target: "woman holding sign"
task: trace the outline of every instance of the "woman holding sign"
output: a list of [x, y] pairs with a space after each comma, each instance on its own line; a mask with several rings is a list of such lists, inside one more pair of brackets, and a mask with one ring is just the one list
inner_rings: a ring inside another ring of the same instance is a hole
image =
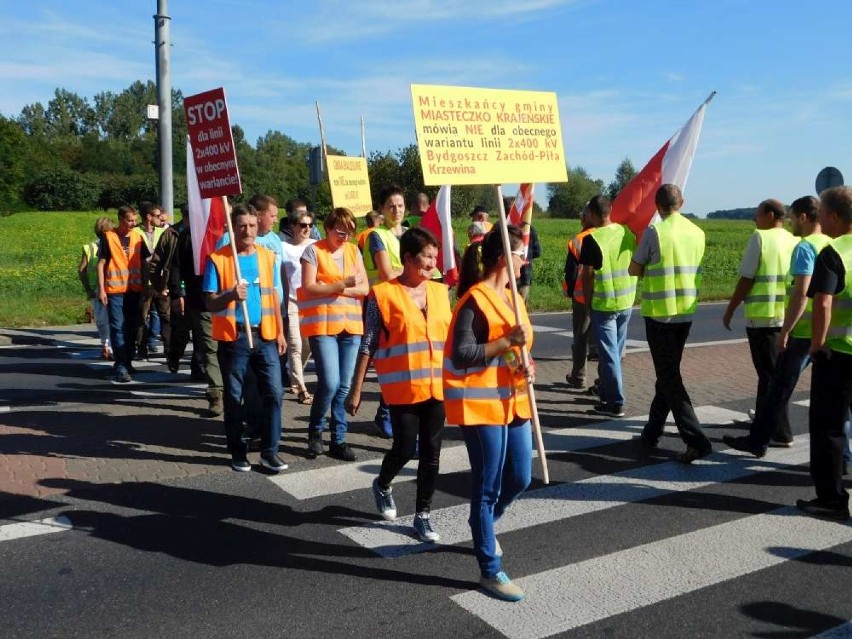
[[515, 227], [509, 227], [511, 255], [505, 256], [499, 228], [489, 232], [481, 243], [469, 246], [462, 260], [459, 288], [460, 299], [454, 311], [445, 348], [443, 379], [447, 423], [460, 425], [468, 451], [472, 477], [470, 523], [475, 553], [481, 572], [480, 584], [488, 592], [503, 600], [520, 601], [524, 596], [523, 591], [513, 583], [502, 569], [502, 551], [494, 536], [494, 524], [528, 485], [531, 479], [532, 445], [530, 420], [531, 408], [525, 382], [532, 379], [532, 368], [522, 369], [520, 349], [523, 345], [532, 347], [532, 329], [523, 302], [519, 296], [521, 325], [516, 325], [514, 309], [507, 290], [510, 277], [518, 278], [523, 259], [522, 233]]
[[326, 413], [331, 407], [331, 438], [329, 452], [330, 456], [346, 461], [354, 461], [356, 457], [345, 441], [348, 426], [344, 403], [348, 394], [363, 330], [362, 311], [362, 300], [369, 290], [364, 264], [356, 245], [348, 241], [353, 236], [356, 226], [352, 212], [345, 208], [335, 208], [325, 219], [326, 238], [306, 247], [301, 257], [302, 271], [302, 284], [297, 293], [302, 336], [308, 338], [317, 369], [318, 386], [310, 411], [308, 453], [311, 459], [324, 453], [321, 433], [328, 427]]

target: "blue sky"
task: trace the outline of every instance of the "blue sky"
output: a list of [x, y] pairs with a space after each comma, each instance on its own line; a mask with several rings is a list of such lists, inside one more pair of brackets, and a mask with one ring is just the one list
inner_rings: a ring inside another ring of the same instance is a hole
[[[226, 87], [232, 121], [242, 126], [252, 142], [272, 128], [301, 141], [319, 143], [314, 101], [321, 103], [328, 141], [351, 155], [360, 153], [360, 115], [366, 118], [368, 150], [394, 150], [415, 141], [409, 84], [426, 83], [554, 91], [558, 96], [568, 164], [584, 166], [592, 176], [609, 182], [621, 158], [630, 157], [638, 170], [685, 121], [713, 89], [719, 93], [710, 105], [686, 193], [686, 210], [703, 215], [711, 210], [754, 205], [768, 196], [788, 201], [813, 192], [815, 174], [825, 165], [837, 166], [852, 183], [852, 55], [849, 51], [852, 3], [832, 0], [816, 3], [752, 0], [683, 1], [505, 0], [312, 0], [171, 0], [172, 80], [187, 95], [219, 86]], [[157, 0], [0, 0], [0, 114], [15, 117], [26, 103], [48, 102], [57, 86], [90, 98], [101, 90], [119, 91], [135, 80], [154, 79], [153, 18]]]

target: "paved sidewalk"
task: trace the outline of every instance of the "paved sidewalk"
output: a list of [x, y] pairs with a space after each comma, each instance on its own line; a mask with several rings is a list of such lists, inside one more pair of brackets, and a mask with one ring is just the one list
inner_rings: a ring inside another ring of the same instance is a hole
[[[189, 383], [185, 367], [180, 375], [172, 376], [166, 370], [163, 358], [142, 370], [138, 385], [118, 386], [108, 383], [109, 367], [97, 368], [97, 345], [93, 325], [52, 329], [0, 330], [14, 345], [0, 348], [0, 361], [15, 354], [20, 344], [61, 345], [65, 349], [29, 347], [26, 354], [37, 368], [39, 355], [55, 358], [58, 352], [73, 351], [76, 355], [51, 364], [50, 376], [69, 375], [66, 386], [74, 383], [73, 372], [81, 370], [81, 357], [95, 383], [76, 392], [74, 401], [9, 407], [0, 414], [0, 502], [20, 496], [40, 497], [67, 492], [80, 482], [95, 484], [135, 481], [155, 481], [213, 473], [229, 473], [221, 418], [205, 418], [206, 402], [202, 385]], [[757, 382], [746, 343], [685, 349], [683, 365], [684, 380], [695, 405], [722, 405], [753, 398]], [[589, 412], [594, 399], [567, 387], [564, 378], [571, 361], [540, 358], [537, 362], [536, 393], [541, 421], [544, 428], [566, 428], [603, 420]], [[340, 463], [327, 457], [309, 461], [305, 456], [309, 407], [298, 404], [293, 394], [284, 396], [282, 456], [290, 465], [290, 472]], [[349, 441], [361, 459], [381, 456], [390, 442], [377, 436], [372, 422], [378, 398], [378, 387], [374, 379], [365, 386], [364, 402], [358, 416], [351, 421]], [[628, 354], [624, 362], [628, 415], [646, 414], [653, 394], [653, 370], [649, 352]], [[447, 429], [446, 446], [461, 440], [457, 427]], [[805, 373], [797, 390], [808, 390], [810, 375]]]

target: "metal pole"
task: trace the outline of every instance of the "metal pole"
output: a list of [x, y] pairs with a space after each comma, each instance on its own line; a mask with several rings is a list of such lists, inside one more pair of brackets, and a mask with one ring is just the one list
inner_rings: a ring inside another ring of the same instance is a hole
[[174, 221], [173, 161], [172, 150], [172, 91], [170, 75], [170, 18], [168, 14], [167, 0], [157, 0], [157, 14], [153, 16], [155, 21], [155, 41], [157, 98], [159, 114], [158, 127], [159, 173], [160, 202], [172, 222]]

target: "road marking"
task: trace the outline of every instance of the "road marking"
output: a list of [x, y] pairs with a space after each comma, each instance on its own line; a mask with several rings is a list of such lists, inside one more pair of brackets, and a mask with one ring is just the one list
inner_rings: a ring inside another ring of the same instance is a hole
[[852, 621], [849, 622], [828, 630], [818, 635], [816, 635], [811, 639], [849, 639], [852, 635]]
[[786, 562], [790, 560], [852, 541], [852, 526], [803, 516], [790, 507], [745, 518], [517, 579], [516, 583], [526, 591], [527, 597], [522, 603], [506, 604], [477, 591], [469, 591], [452, 597], [453, 601], [511, 639], [539, 639], [663, 601]]
[[55, 518], [50, 518], [29, 522], [21, 522], [0, 526], [0, 542], [23, 538], [67, 531], [72, 529], [71, 521], [66, 517], [60, 516]]
[[[498, 533], [505, 533], [603, 510], [668, 494], [688, 491], [766, 471], [773, 471], [788, 465], [804, 464], [809, 458], [808, 446], [799, 445], [781, 451], [762, 461], [749, 456], [716, 453], [687, 466], [675, 461], [639, 467], [611, 475], [599, 475], [580, 481], [546, 487], [526, 492], [505, 514], [497, 525]], [[343, 535], [383, 557], [396, 557], [420, 552], [432, 548], [411, 535], [413, 516], [405, 516], [394, 522], [378, 521], [339, 530]], [[471, 539], [468, 523], [469, 504], [459, 505], [432, 511], [431, 518], [434, 526], [441, 536], [441, 543], [450, 545], [467, 542]], [[733, 411], [705, 407], [701, 409], [701, 422], [707, 425], [729, 423]], [[706, 416], [715, 410], [717, 415], [713, 423]], [[575, 445], [571, 450], [587, 447], [581, 442], [579, 448]]]
[[[313, 469], [289, 474], [281, 474], [269, 477], [270, 481], [289, 494], [300, 500], [310, 499], [344, 492], [370, 488], [372, 481], [378, 474], [381, 463], [381, 458], [358, 463]], [[632, 439], [639, 433], [647, 420], [647, 414], [620, 420], [607, 421], [584, 428], [571, 428], [543, 433], [546, 450], [554, 452], [574, 451], [601, 446]], [[466, 448], [463, 444], [442, 449], [439, 472], [445, 474], [468, 471], [469, 463]], [[726, 424], [743, 417], [741, 413], [714, 407], [697, 407], [696, 412], [703, 424]], [[394, 484], [416, 479], [417, 460], [411, 460], [394, 480]]]

